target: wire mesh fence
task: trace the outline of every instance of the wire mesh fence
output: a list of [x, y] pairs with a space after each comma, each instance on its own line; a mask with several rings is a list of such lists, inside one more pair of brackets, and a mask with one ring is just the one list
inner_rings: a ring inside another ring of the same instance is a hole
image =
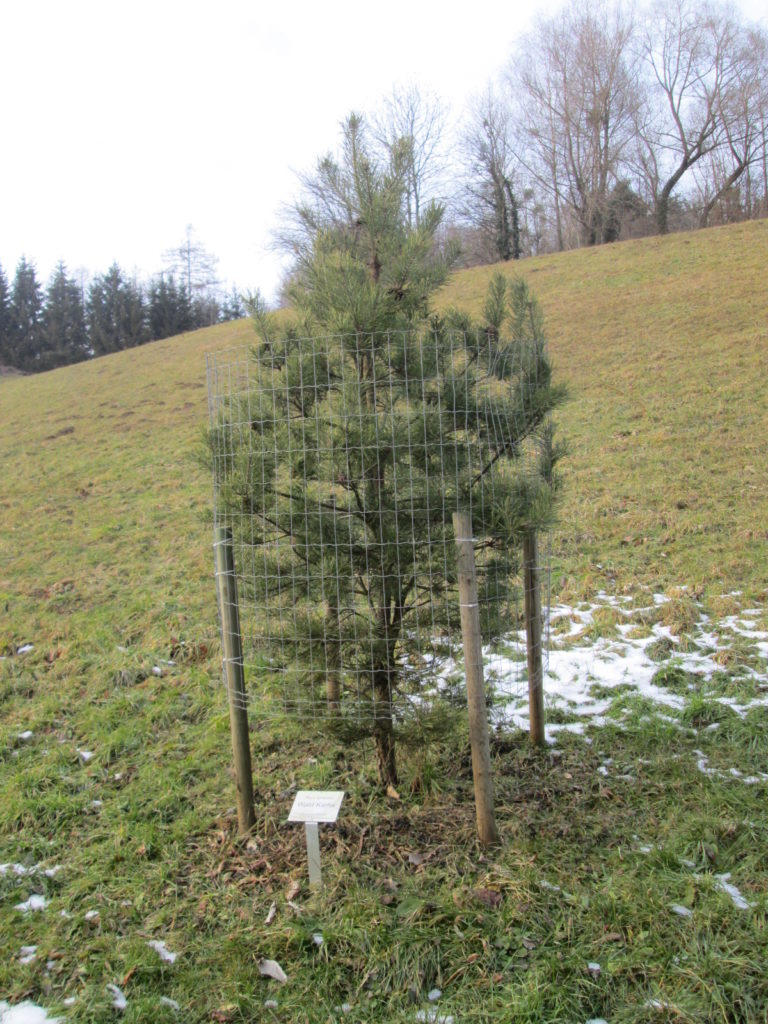
[[453, 513], [465, 510], [471, 517], [477, 567], [481, 627], [491, 715], [508, 719], [525, 699], [526, 670], [520, 540], [543, 516], [550, 488], [551, 437], [539, 404], [547, 366], [537, 341], [503, 341], [492, 332], [435, 330], [285, 339], [253, 349], [209, 355], [207, 365], [210, 418], [209, 451], [213, 474], [215, 527], [232, 533], [249, 707], [259, 716], [285, 712], [303, 719], [331, 718], [363, 726], [383, 717], [403, 721], [465, 702]]

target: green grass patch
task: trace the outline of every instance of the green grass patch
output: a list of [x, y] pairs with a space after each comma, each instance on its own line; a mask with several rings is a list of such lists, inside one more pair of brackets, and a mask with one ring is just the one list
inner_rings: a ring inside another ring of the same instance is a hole
[[[672, 659], [699, 630], [758, 606], [753, 628], [766, 629], [767, 519], [766, 384], [753, 359], [766, 340], [768, 225], [757, 223], [538, 258], [519, 264], [545, 310], [554, 365], [573, 395], [559, 422], [570, 449], [560, 527], [552, 537], [552, 598], [585, 608], [603, 590], [632, 600], [597, 612], [579, 642], [617, 638], [617, 625], [631, 622], [636, 640], [665, 623], [681, 643], [657, 648], [660, 686], [684, 701], [682, 708], [660, 707], [628, 683], [609, 690], [596, 679], [591, 695], [613, 700], [604, 727], [588, 726], [586, 738], [560, 730], [554, 748], [533, 752], [525, 735], [495, 730], [491, 743], [502, 845], [485, 851], [475, 841], [470, 757], [462, 720], [415, 732], [403, 759], [399, 800], [378, 793], [372, 750], [322, 738], [308, 725], [266, 715], [270, 703], [256, 698], [251, 716], [258, 823], [247, 842], [236, 836], [229, 732], [217, 637], [209, 518], [211, 483], [190, 458], [207, 417], [204, 352], [252, 342], [249, 323], [230, 324], [31, 378], [2, 379], [0, 593], [0, 864], [20, 864], [29, 872], [0, 874], [0, 999], [31, 999], [76, 1023], [118, 1019], [107, 985], [119, 985], [128, 999], [124, 1022], [410, 1022], [431, 1009], [456, 1021], [681, 1021], [732, 1024], [765, 1020], [767, 837], [764, 819], [768, 731], [766, 707], [731, 709], [763, 698], [765, 663], [749, 640], [731, 631], [719, 670], [706, 684], [682, 675]], [[302, 828], [285, 823], [296, 788], [343, 788], [347, 794], [338, 825], [321, 829], [325, 889], [308, 891]], [[491, 270], [478, 268], [457, 276], [443, 294], [446, 305], [480, 306]], [[277, 959], [289, 977], [284, 987], [259, 975], [260, 959]], [[48, 900], [45, 909], [25, 914], [14, 908], [35, 894]], [[728, 874], [748, 905], [737, 907], [717, 876]], [[549, 715], [551, 724], [572, 725], [576, 717], [566, 706]], [[166, 964], [148, 942], [163, 941], [179, 958]], [[37, 945], [36, 959], [21, 964], [20, 947]], [[572, 626], [566, 617], [552, 625], [560, 640]]]

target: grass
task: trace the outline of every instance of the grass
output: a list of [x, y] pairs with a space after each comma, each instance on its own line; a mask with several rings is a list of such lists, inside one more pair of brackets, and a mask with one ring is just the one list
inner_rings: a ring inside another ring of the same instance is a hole
[[[247, 843], [236, 837], [226, 708], [221, 687], [209, 524], [210, 482], [189, 457], [206, 420], [204, 352], [251, 342], [249, 323], [226, 325], [36, 377], [0, 381], [2, 488], [0, 499], [0, 862], [40, 867], [34, 874], [0, 873], [0, 1000], [32, 999], [72, 1021], [101, 1022], [117, 1017], [107, 985], [120, 985], [128, 1000], [123, 1021], [416, 1021], [418, 1012], [463, 1021], [752, 1023], [767, 1020], [765, 782], [742, 781], [768, 764], [768, 711], [760, 705], [738, 715], [719, 698], [758, 699], [766, 660], [723, 620], [756, 605], [755, 629], [766, 628], [766, 389], [759, 362], [766, 343], [768, 224], [763, 222], [544, 257], [519, 265], [544, 307], [555, 365], [573, 395], [560, 420], [570, 451], [561, 526], [553, 536], [553, 599], [592, 602], [600, 591], [629, 597], [638, 634], [666, 624], [679, 642], [657, 651], [664, 688], [682, 698], [682, 708], [662, 709], [626, 685], [599, 695], [613, 698], [604, 726], [589, 726], [586, 738], [560, 731], [556, 748], [536, 754], [519, 734], [493, 736], [501, 848], [485, 852], [475, 844], [469, 752], [460, 722], [446, 739], [404, 754], [399, 800], [378, 793], [371, 750], [341, 748], [299, 723], [252, 718], [258, 824]], [[347, 792], [339, 823], [321, 830], [325, 889], [308, 891], [301, 828], [284, 824], [296, 788], [341, 788]], [[679, 667], [676, 658], [705, 615], [728, 637], [720, 672], [707, 681]], [[479, 309], [490, 268], [458, 274], [442, 300]], [[624, 617], [603, 607], [579, 643], [614, 637]], [[278, 960], [290, 978], [284, 987], [258, 975], [261, 958]], [[36, 892], [50, 900], [46, 910], [25, 914], [13, 908]], [[727, 873], [751, 907], [739, 909], [717, 879]], [[161, 939], [180, 957], [169, 965], [146, 943]], [[36, 960], [19, 963], [21, 946], [37, 945]], [[568, 723], [574, 715], [563, 707], [552, 717]], [[659, 591], [670, 601], [646, 610]]]

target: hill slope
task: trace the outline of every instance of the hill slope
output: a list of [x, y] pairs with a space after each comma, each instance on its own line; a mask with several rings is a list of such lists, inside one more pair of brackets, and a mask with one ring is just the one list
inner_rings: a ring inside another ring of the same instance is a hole
[[[340, 784], [313, 740], [298, 744], [290, 724], [255, 730], [257, 780], [264, 803], [256, 854], [233, 845], [227, 724], [221, 691], [209, 527], [210, 481], [190, 457], [207, 419], [204, 353], [251, 343], [252, 326], [244, 320], [34, 377], [0, 380], [0, 514], [0, 762], [0, 933], [0, 999], [35, 998], [57, 1007], [66, 993], [76, 994], [75, 1019], [99, 1021], [109, 1012], [105, 983], [123, 984], [134, 992], [125, 1020], [171, 1020], [173, 1011], [156, 1003], [162, 992], [183, 1002], [187, 1020], [247, 1020], [264, 1006], [253, 957], [257, 951], [299, 965], [312, 953], [312, 915], [287, 923], [266, 943], [260, 923], [285, 878], [303, 873], [301, 836], [276, 841], [287, 786]], [[556, 372], [571, 389], [559, 426], [570, 447], [561, 527], [553, 537], [553, 586], [568, 600], [687, 587], [710, 609], [728, 611], [724, 595], [743, 590], [743, 603], [765, 601], [767, 573], [768, 293], [768, 221], [538, 258], [504, 270], [525, 275], [543, 308]], [[514, 850], [495, 875], [473, 848], [470, 807], [458, 801], [450, 812], [455, 846], [439, 845], [452, 787], [393, 817], [359, 782], [371, 765], [341, 760], [357, 829], [337, 832], [337, 854], [353, 861], [365, 834], [377, 836], [386, 874], [399, 870], [389, 842], [410, 827], [407, 849], [433, 848], [442, 872], [472, 873], [481, 889], [535, 908], [525, 930], [555, 928], [531, 891], [514, 894], [541, 851], [524, 853], [528, 811], [554, 791], [556, 806], [578, 807], [587, 832], [614, 811], [592, 801], [591, 783], [567, 793], [553, 763], [531, 762], [520, 747], [513, 790], [506, 790]], [[421, 875], [394, 922], [412, 933], [413, 948], [402, 952], [402, 987], [453, 977], [466, 1007], [494, 999], [493, 969], [477, 982], [475, 951], [486, 947], [490, 925], [449, 892], [441, 912], [464, 937], [449, 970], [434, 947], [434, 920], [419, 931], [425, 880]], [[339, 875], [336, 959], [322, 961], [329, 993], [346, 991], [346, 971], [374, 970], [382, 906], [346, 891]], [[629, 966], [616, 992], [595, 997], [596, 978], [588, 973], [561, 1002], [535, 1003], [557, 965], [543, 958], [531, 976], [528, 1021], [567, 1019], [578, 1007], [591, 1017], [636, 996]], [[334, 1020], [332, 997], [312, 1014], [321, 964], [313, 961], [297, 994], [284, 996], [287, 1020]], [[457, 274], [440, 301], [478, 310], [493, 267]], [[658, 823], [680, 807], [650, 810], [625, 793], [612, 827], [640, 830], [638, 814]], [[36, 887], [72, 917], [28, 915], [12, 908]], [[166, 937], [186, 949], [173, 974], [146, 941]], [[62, 873], [28, 882], [8, 865], [46, 865], [63, 862]], [[734, 831], [712, 843], [758, 845], [742, 829], [745, 814], [725, 813]], [[413, 1009], [376, 1009], [375, 999], [358, 1019], [412, 1020]], [[554, 810], [545, 822], [531, 818], [531, 832], [571, 828]], [[621, 882], [642, 902], [650, 881], [639, 871]], [[20, 945], [40, 946], [38, 967], [19, 966]], [[573, 750], [570, 780], [593, 755], [583, 746]], [[756, 940], [747, 923], [734, 941], [743, 950]], [[678, 848], [709, 842], [692, 827]], [[522, 954], [502, 947], [514, 962], [535, 959], [530, 943]], [[666, 791], [661, 767], [651, 790], [661, 802]], [[749, 991], [747, 959], [733, 985]], [[572, 871], [588, 853], [574, 839]], [[670, 939], [664, 930], [654, 937], [659, 957]], [[426, 784], [421, 763], [413, 768], [414, 786]], [[629, 931], [648, 930], [639, 909]], [[678, 733], [655, 738], [676, 750]], [[511, 997], [500, 990], [499, 1014]]]

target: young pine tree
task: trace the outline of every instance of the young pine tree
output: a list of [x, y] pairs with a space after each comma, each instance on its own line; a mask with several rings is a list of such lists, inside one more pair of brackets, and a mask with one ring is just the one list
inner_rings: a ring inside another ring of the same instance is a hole
[[[395, 733], [397, 701], [404, 695], [419, 702], [429, 681], [417, 671], [424, 638], [456, 619], [453, 549], [452, 511], [470, 509], [486, 576], [497, 595], [512, 580], [515, 542], [526, 527], [549, 516], [554, 491], [553, 446], [545, 439], [535, 472], [523, 471], [524, 454], [562, 394], [552, 383], [536, 308], [522, 285], [509, 290], [498, 280], [482, 326], [456, 313], [440, 319], [430, 303], [449, 271], [453, 253], [440, 250], [436, 238], [444, 211], [429, 205], [416, 227], [408, 224], [404, 177], [395, 160], [382, 167], [371, 157], [362, 120], [353, 116], [345, 124], [341, 159], [323, 158], [296, 215], [291, 237], [299, 261], [288, 290], [295, 319], [278, 327], [257, 299], [250, 303], [260, 335], [253, 370], [253, 386], [239, 409], [229, 405], [211, 431], [210, 442], [220, 510], [253, 553], [253, 596], [268, 645], [265, 670], [294, 692], [312, 695], [323, 685], [337, 721], [374, 738], [381, 784], [396, 785]], [[486, 613], [486, 631], [502, 630]]]

